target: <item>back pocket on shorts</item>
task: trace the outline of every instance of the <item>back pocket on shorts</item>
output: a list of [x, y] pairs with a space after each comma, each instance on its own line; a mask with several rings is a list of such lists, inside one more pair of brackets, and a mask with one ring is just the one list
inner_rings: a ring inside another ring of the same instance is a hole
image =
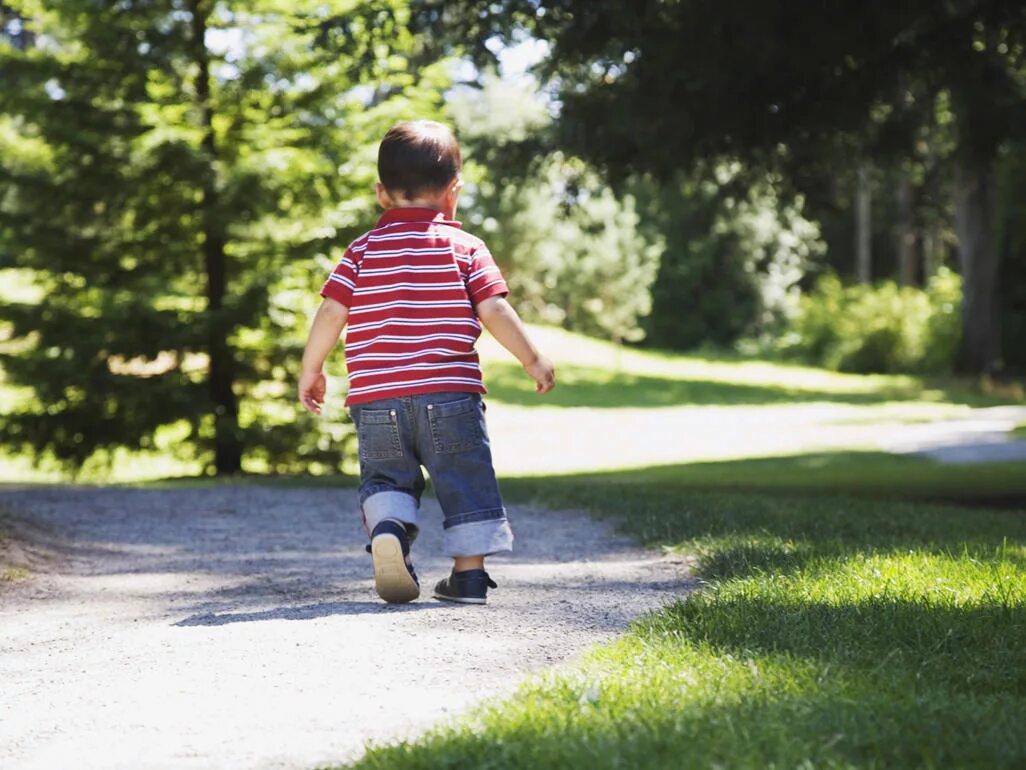
[[397, 414], [395, 410], [380, 410], [360, 409], [357, 430], [359, 456], [363, 459], [372, 460], [393, 459], [403, 457], [402, 447], [399, 434]]
[[482, 446], [484, 439], [484, 432], [478, 398], [468, 397], [450, 402], [432, 404], [428, 406], [428, 414], [434, 448], [437, 453], [454, 453], [467, 451]]

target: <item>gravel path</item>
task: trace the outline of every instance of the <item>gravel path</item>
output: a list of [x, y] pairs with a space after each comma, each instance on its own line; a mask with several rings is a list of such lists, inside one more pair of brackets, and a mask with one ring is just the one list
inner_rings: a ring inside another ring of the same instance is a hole
[[1026, 440], [1014, 437], [1011, 431], [1019, 425], [1026, 424], [1026, 406], [1001, 406], [972, 410], [970, 416], [961, 419], [938, 421], [908, 426], [901, 432], [887, 437], [882, 442], [882, 448], [891, 452], [920, 454], [943, 464], [955, 465], [1021, 461], [1026, 459]]
[[[64, 487], [0, 487], [0, 516], [23, 544], [16, 555], [36, 573], [30, 579], [0, 585], [0, 766], [6, 770], [74, 768], [308, 768], [358, 757], [366, 741], [388, 741], [412, 735], [476, 703], [510, 692], [524, 674], [567, 661], [591, 644], [613, 638], [633, 618], [695, 588], [684, 563], [636, 547], [605, 524], [578, 513], [513, 508], [510, 513], [518, 537], [516, 554], [489, 561], [498, 585], [487, 607], [453, 607], [425, 598], [408, 605], [384, 606], [374, 594], [353, 490], [231, 486], [144, 490]], [[428, 586], [448, 569], [440, 553], [441, 516], [432, 500], [415, 554], [422, 579]]]

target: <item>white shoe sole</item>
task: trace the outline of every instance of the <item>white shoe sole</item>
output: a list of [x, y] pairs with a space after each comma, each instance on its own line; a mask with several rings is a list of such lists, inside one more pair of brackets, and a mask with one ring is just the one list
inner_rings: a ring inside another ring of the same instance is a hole
[[487, 602], [486, 598], [460, 597], [454, 597], [434, 592], [433, 595], [436, 599], [457, 603], [479, 605], [485, 605]]
[[375, 588], [380, 597], [385, 601], [391, 603], [400, 603], [409, 602], [419, 597], [420, 589], [417, 583], [409, 573], [398, 537], [388, 534], [380, 534], [372, 540], [371, 547], [374, 569]]

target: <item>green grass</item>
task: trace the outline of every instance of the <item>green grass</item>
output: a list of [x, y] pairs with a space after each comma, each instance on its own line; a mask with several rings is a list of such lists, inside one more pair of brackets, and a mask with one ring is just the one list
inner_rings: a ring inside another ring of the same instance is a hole
[[897, 384], [872, 391], [818, 390], [779, 384], [750, 384], [692, 377], [652, 376], [570, 364], [561, 365], [558, 370], [559, 386], [542, 400], [534, 393], [534, 382], [525, 377], [519, 366], [491, 361], [487, 368], [489, 398], [504, 403], [528, 407], [653, 408], [686, 405], [760, 405], [793, 403], [797, 401], [810, 401], [855, 404], [877, 404], [883, 401], [922, 400], [923, 390], [918, 386]]
[[1026, 439], [1026, 423], [1024, 423], [1015, 427], [1010, 433], [1010, 435], [1016, 438]]
[[920, 459], [843, 455], [746, 461], [591, 475], [508, 480], [503, 487], [508, 496], [556, 507], [583, 507], [617, 520], [622, 528], [647, 544], [690, 555], [707, 586], [694, 595], [640, 621], [618, 642], [596, 650], [572, 670], [538, 677], [523, 686], [515, 696], [409, 744], [371, 749], [356, 768], [710, 768], [1024, 767], [1026, 757], [1026, 513], [946, 506], [914, 501], [937, 492], [972, 503], [999, 497], [1026, 500], [1026, 464], [952, 470]]
[[[558, 507], [590, 507], [604, 510], [611, 500], [630, 509], [646, 503], [650, 497], [660, 502], [685, 499], [696, 491], [738, 491], [805, 496], [836, 496], [917, 501], [940, 501], [1000, 507], [1011, 504], [1026, 510], [1026, 461], [977, 465], [942, 465], [923, 457], [875, 452], [837, 452], [661, 466], [633, 470], [544, 477], [505, 479], [502, 486], [505, 495], [521, 499], [542, 495], [546, 504]], [[627, 521], [635, 521], [633, 512]]]
[[8, 560], [6, 552], [6, 547], [12, 538], [9, 533], [2, 525], [2, 518], [0, 518], [0, 587], [4, 583], [12, 583], [26, 579], [29, 575], [29, 571], [21, 566], [16, 566], [6, 563]]
[[1022, 384], [1011, 383], [1000, 386], [984, 381], [952, 377], [925, 378], [902, 375], [858, 375], [838, 373], [811, 367], [707, 352], [692, 354], [624, 348], [555, 328], [531, 326], [530, 332], [542, 350], [557, 363], [558, 388], [541, 400], [533, 393], [533, 384], [500, 346], [486, 334], [479, 345], [491, 399], [520, 406], [659, 407], [683, 405], [750, 405], [804, 402], [827, 402], [849, 404], [876, 404], [898, 402], [983, 406], [1026, 402]]
[[15, 582], [24, 580], [28, 578], [30, 573], [27, 569], [19, 567], [11, 567], [3, 566], [0, 570], [0, 583], [9, 582]]

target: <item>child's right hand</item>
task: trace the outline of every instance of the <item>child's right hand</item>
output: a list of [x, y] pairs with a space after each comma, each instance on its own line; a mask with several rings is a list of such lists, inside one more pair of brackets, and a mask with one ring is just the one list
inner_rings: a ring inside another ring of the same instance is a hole
[[525, 372], [536, 381], [536, 393], [541, 394], [549, 392], [555, 387], [555, 368], [551, 361], [544, 356], [540, 356], [532, 363], [524, 365]]
[[298, 388], [300, 401], [304, 408], [317, 415], [321, 414], [321, 407], [324, 402], [326, 390], [326, 378], [324, 372], [320, 371], [303, 371], [300, 378]]

